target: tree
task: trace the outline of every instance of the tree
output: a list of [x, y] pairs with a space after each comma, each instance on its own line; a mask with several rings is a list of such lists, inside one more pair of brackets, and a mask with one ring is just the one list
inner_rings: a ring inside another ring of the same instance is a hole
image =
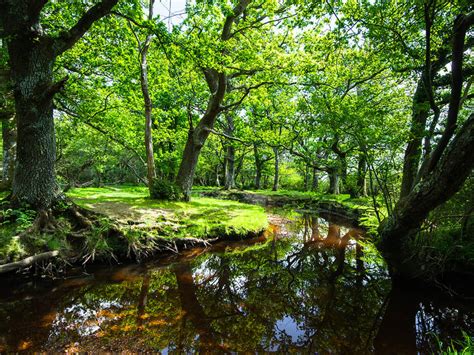
[[[200, 153], [220, 114], [226, 112], [237, 109], [249, 95], [251, 91], [263, 86], [272, 84], [268, 80], [268, 69], [274, 70], [284, 59], [278, 55], [286, 41], [287, 35], [270, 31], [267, 29], [284, 22], [286, 6], [278, 7], [277, 3], [252, 4], [251, 0], [238, 0], [231, 10], [225, 2], [207, 9], [198, 4], [197, 15], [190, 17], [188, 33], [184, 41], [186, 45], [187, 52], [193, 55], [197, 68], [204, 76], [209, 93], [204, 109], [193, 110], [190, 116], [197, 116], [196, 112], [200, 114], [200, 119], [196, 122], [189, 120], [190, 125], [188, 135], [176, 181], [183, 191], [186, 199], [189, 199], [196, 167]], [[250, 37], [254, 46], [247, 45]], [[196, 33], [195, 28], [203, 28]]]
[[[474, 22], [474, 14], [472, 6], [463, 3], [444, 5], [431, 0], [407, 5], [394, 11], [388, 21], [392, 21], [389, 26], [381, 26], [377, 21], [365, 21], [377, 43], [382, 43], [380, 34], [396, 34], [396, 40], [392, 41], [393, 50], [386, 53], [396, 58], [390, 63], [398, 70], [411, 71], [418, 76], [417, 86], [413, 98], [413, 110], [404, 158], [404, 166], [400, 197], [389, 217], [381, 225], [382, 248], [394, 274], [411, 277], [413, 273], [413, 266], [405, 260], [404, 243], [416, 233], [431, 211], [454, 195], [462, 186], [474, 166], [474, 159], [471, 153], [474, 148], [474, 115], [462, 113], [463, 91], [464, 80], [467, 74], [464, 62], [466, 52], [473, 44], [472, 38], [467, 35]], [[424, 20], [413, 23], [404, 18], [408, 12], [416, 14]], [[451, 89], [446, 93], [441, 85], [446, 75]], [[451, 64], [451, 70], [447, 75], [442, 74], [447, 64]], [[368, 7], [372, 14], [379, 10], [375, 7]], [[400, 66], [401, 58], [406, 58], [404, 68]], [[393, 21], [397, 16], [401, 21]], [[443, 113], [442, 107], [448, 105]], [[464, 99], [469, 91], [465, 90]], [[448, 98], [442, 96], [447, 93]], [[389, 11], [394, 9], [383, 9]]]
[[[229, 79], [225, 71], [212, 68], [202, 68], [210, 93], [206, 111], [200, 120], [196, 127], [191, 126], [188, 133], [188, 139], [185, 146], [181, 163], [176, 179], [176, 183], [182, 188], [186, 200], [189, 200], [195, 171], [201, 149], [214, 126], [217, 117], [222, 110], [222, 105], [227, 89]], [[250, 0], [240, 0], [228, 16], [226, 16], [220, 37], [220, 41], [224, 42], [230, 40], [232, 36], [232, 29], [235, 22], [244, 12], [250, 3]], [[225, 50], [221, 53], [225, 55]]]
[[[144, 102], [145, 124], [145, 140], [144, 138], [146, 152], [147, 174], [147, 181], [150, 193], [152, 195], [153, 184], [156, 177], [153, 143], [152, 124], [152, 103], [149, 86], [147, 54], [153, 37], [151, 33], [147, 33], [145, 40], [141, 42], [137, 34], [134, 32], [135, 37], [137, 41], [140, 60], [140, 81]], [[154, 0], [150, 0], [148, 8], [148, 20], [153, 21], [153, 14]]]
[[53, 97], [66, 83], [67, 77], [53, 83], [53, 67], [57, 57], [74, 46], [96, 21], [108, 14], [119, 0], [104, 0], [88, 9], [73, 26], [56, 34], [48, 34], [42, 25], [41, 18], [47, 1], [19, 0], [21, 1], [3, 0], [0, 3], [0, 24], [2, 37], [6, 38], [15, 97], [15, 109], [17, 121], [17, 162], [11, 199], [12, 203], [16, 205], [28, 204], [37, 210], [47, 211], [56, 201], [58, 194], [55, 172], [56, 148], [53, 113]]

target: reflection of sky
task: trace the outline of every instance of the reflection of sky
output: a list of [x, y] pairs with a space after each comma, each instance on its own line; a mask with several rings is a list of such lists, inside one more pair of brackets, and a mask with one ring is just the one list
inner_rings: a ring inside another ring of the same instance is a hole
[[297, 322], [293, 318], [289, 316], [285, 316], [285, 317], [277, 321], [275, 325], [275, 332], [276, 336], [280, 338], [279, 340], [283, 340], [282, 338], [287, 336], [291, 337], [291, 343], [297, 343], [299, 338], [302, 338], [305, 334], [303, 330], [299, 327]]
[[66, 307], [62, 313], [57, 315], [57, 317], [53, 324], [52, 331], [53, 334], [59, 334], [64, 331], [63, 327], [71, 330], [75, 329], [80, 336], [85, 336], [90, 335], [98, 331], [102, 322], [116, 318], [111, 318], [103, 315], [99, 315], [99, 311], [116, 308], [120, 308], [121, 304], [117, 301], [107, 301], [100, 301], [96, 308], [90, 308], [82, 303], [76, 304]]

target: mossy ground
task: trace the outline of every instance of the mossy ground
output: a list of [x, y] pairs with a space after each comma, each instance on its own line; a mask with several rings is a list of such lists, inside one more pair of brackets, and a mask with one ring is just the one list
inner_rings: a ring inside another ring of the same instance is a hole
[[250, 233], [257, 233], [267, 228], [267, 217], [263, 208], [233, 201], [199, 197], [193, 197], [190, 202], [173, 202], [148, 199], [148, 191], [145, 187], [129, 186], [109, 186], [111, 187], [73, 189], [67, 194], [80, 206], [100, 212], [125, 225], [138, 226], [160, 230], [159, 235], [165, 237], [183, 237], [206, 238], [216, 236], [220, 234], [245, 236]]
[[[233, 201], [194, 197], [191, 202], [171, 202], [148, 199], [148, 191], [145, 187], [129, 186], [110, 186], [99, 188], [82, 188], [70, 190], [67, 194], [78, 205], [102, 214], [101, 224], [82, 236], [75, 234], [72, 238], [71, 228], [66, 219], [57, 221], [61, 227], [54, 233], [44, 233], [40, 235], [26, 235], [22, 232], [30, 228], [35, 218], [33, 210], [10, 211], [7, 213], [15, 213], [15, 223], [6, 223], [0, 227], [0, 264], [10, 262], [45, 251], [60, 250], [67, 254], [77, 254], [79, 250], [84, 260], [106, 257], [111, 255], [132, 254], [138, 257], [151, 254], [156, 251], [157, 241], [192, 238], [205, 240], [211, 238], [222, 237], [239, 239], [262, 232], [268, 225], [266, 213], [262, 207], [245, 204]], [[119, 230], [125, 239], [113, 237], [107, 232], [112, 225]]]

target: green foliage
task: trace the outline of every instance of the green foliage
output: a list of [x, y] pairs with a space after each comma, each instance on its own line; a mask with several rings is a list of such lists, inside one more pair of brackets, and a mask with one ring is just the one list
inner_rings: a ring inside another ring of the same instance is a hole
[[163, 200], [176, 201], [182, 200], [184, 197], [183, 193], [180, 187], [176, 183], [165, 180], [161, 180], [157, 179], [153, 181], [153, 185], [150, 191], [150, 197], [153, 199]]
[[0, 221], [4, 221], [0, 223], [0, 225], [4, 226], [11, 223], [15, 224], [18, 231], [25, 230], [31, 226], [36, 216], [36, 211], [25, 208], [21, 208], [15, 209], [9, 208], [0, 210]]
[[468, 334], [463, 331], [463, 340], [451, 340], [449, 343], [445, 344], [436, 337], [438, 344], [438, 349], [441, 354], [446, 355], [469, 355], [474, 353], [474, 337]]
[[474, 240], [471, 236], [460, 239], [460, 229], [458, 225], [445, 226], [429, 231], [422, 231], [413, 238], [407, 242], [406, 249], [409, 251], [410, 259], [414, 259], [419, 265], [423, 265], [421, 272], [428, 278], [435, 278], [445, 272], [454, 271], [471, 270], [474, 266]]

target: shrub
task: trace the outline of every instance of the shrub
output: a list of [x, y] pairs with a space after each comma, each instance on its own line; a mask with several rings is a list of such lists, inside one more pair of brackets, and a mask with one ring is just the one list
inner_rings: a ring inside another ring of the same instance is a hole
[[150, 196], [152, 199], [167, 200], [174, 200], [174, 201], [183, 199], [184, 195], [180, 187], [175, 184], [174, 182], [170, 182], [165, 180], [155, 180], [152, 187], [150, 192]]

